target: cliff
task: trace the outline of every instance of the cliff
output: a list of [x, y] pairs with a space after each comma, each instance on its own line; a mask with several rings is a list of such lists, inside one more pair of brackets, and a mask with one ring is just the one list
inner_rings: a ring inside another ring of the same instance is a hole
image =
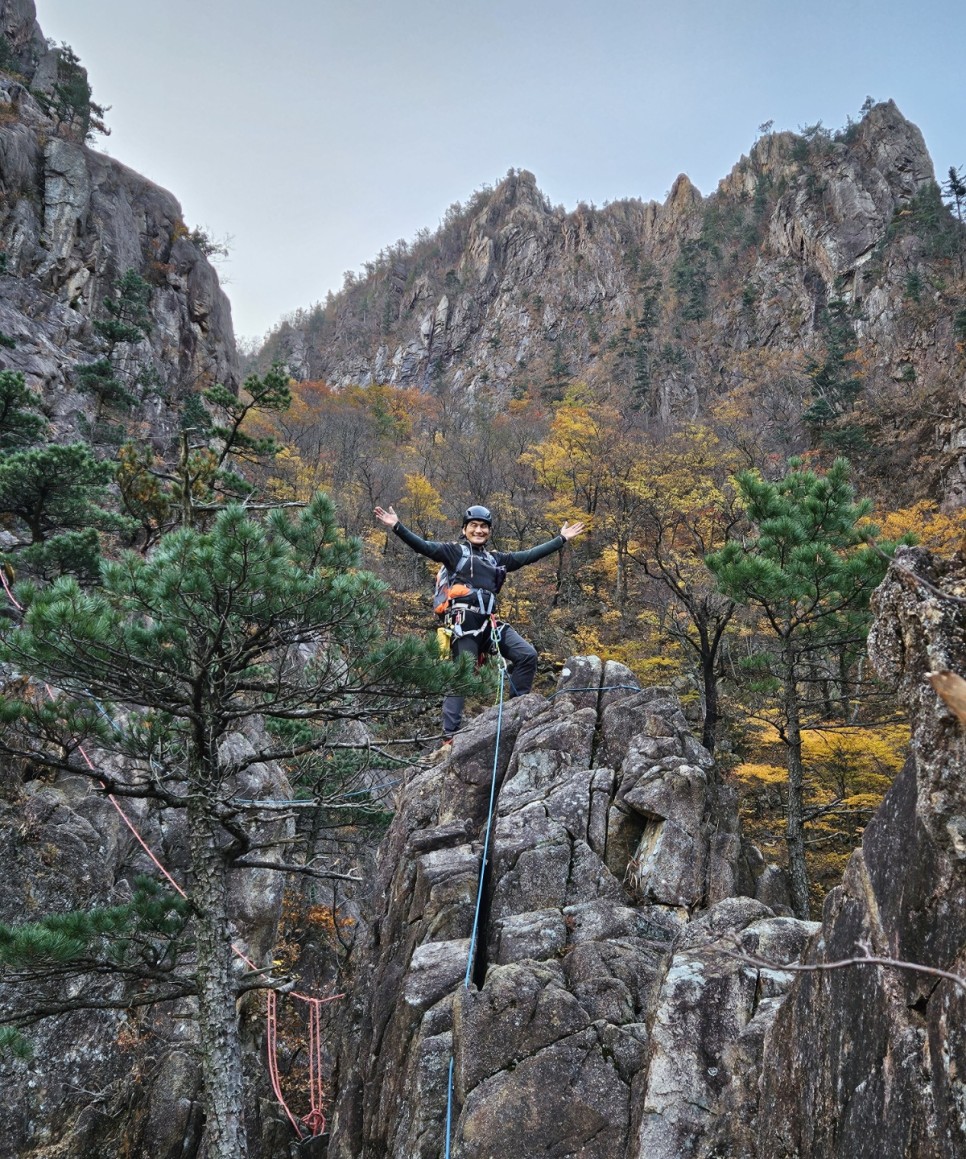
[[[909, 550], [899, 556], [878, 596], [872, 655], [883, 677], [897, 682], [914, 724], [912, 755], [817, 923], [791, 919], [781, 873], [741, 838], [732, 790], [667, 687], [641, 687], [624, 667], [587, 656], [569, 661], [553, 697], [530, 696], [482, 713], [458, 738], [445, 764], [414, 763], [401, 774], [378, 764], [366, 773], [376, 807], [395, 813], [378, 850], [313, 833], [318, 854], [353, 872], [301, 896], [275, 872], [252, 870], [233, 888], [229, 908], [240, 945], [316, 994], [337, 978], [346, 996], [325, 1010], [331, 1133], [302, 1145], [271, 1097], [261, 996], [240, 1002], [253, 1156], [440, 1157], [449, 1133], [454, 1156], [544, 1155], [639, 1159], [906, 1156], [936, 1159], [964, 1151], [965, 812], [963, 727], [922, 679], [928, 671], [963, 671], [963, 566]], [[937, 208], [932, 169], [919, 132], [886, 102], [841, 134], [766, 134], [709, 198], [679, 177], [663, 205], [632, 201], [567, 213], [546, 203], [530, 173], [518, 172], [451, 213], [438, 235], [388, 252], [327, 305], [279, 327], [263, 357], [281, 355], [304, 377], [555, 397], [580, 376], [601, 391], [614, 381], [631, 390], [656, 427], [702, 412], [741, 388], [759, 388], [747, 361], [780, 360], [769, 389], [802, 412], [816, 401], [804, 360], [829, 361], [834, 317], [844, 318], [865, 366], [853, 420], [875, 409], [885, 459], [907, 445], [910, 468], [897, 490], [928, 485], [951, 506], [963, 500], [962, 352], [957, 345], [962, 230]], [[73, 370], [99, 353], [96, 325], [124, 273], [133, 269], [148, 284], [150, 325], [122, 353], [130, 376], [147, 383], [134, 420], [161, 443], [173, 433], [186, 395], [211, 382], [238, 383], [228, 304], [174, 197], [85, 144], [85, 127], [50, 110], [58, 66], [27, 0], [0, 0], [5, 55], [0, 90], [0, 368], [19, 369], [43, 399], [57, 438], [74, 437], [92, 411]], [[49, 962], [3, 974], [0, 1018], [26, 1026], [32, 1057], [1, 1056], [0, 1132], [10, 1153], [37, 1157], [193, 1159], [201, 1154], [200, 1078], [189, 943], [175, 971], [161, 937], [145, 939], [137, 972], [108, 970], [50, 981]], [[158, 873], [145, 848], [92, 781], [6, 760], [0, 772], [1, 919], [9, 923], [130, 902], [138, 873]], [[263, 805], [252, 840], [286, 845], [292, 785], [279, 765], [262, 764], [237, 789], [246, 804]], [[184, 826], [136, 800], [129, 813], [148, 846], [177, 878], [188, 864]], [[291, 1017], [280, 1033], [287, 1090], [307, 1067], [304, 1026]], [[168, 977], [169, 989], [142, 1007], [144, 980]], [[228, 743], [244, 756], [253, 738], [241, 728]], [[840, 963], [867, 954], [901, 966]]]
[[772, 446], [785, 454], [808, 445], [800, 423], [850, 425], [849, 450], [870, 474], [894, 476], [904, 493], [911, 486], [905, 467], [920, 471], [919, 490], [954, 506], [962, 501], [963, 369], [956, 318], [966, 305], [963, 277], [966, 229], [943, 205], [921, 133], [890, 100], [865, 109], [862, 119], [836, 134], [818, 127], [763, 135], [708, 197], [681, 174], [662, 203], [630, 200], [566, 211], [547, 202], [531, 173], [521, 170], [450, 209], [437, 232], [388, 248], [324, 304], [298, 312], [276, 328], [258, 359], [284, 358], [296, 377], [341, 385], [372, 382], [517, 397], [530, 393], [552, 401], [574, 382], [628, 394], [658, 427], [709, 414], [722, 400], [752, 393], [759, 401], [748, 422], [771, 429]]
[[[781, 875], [740, 839], [730, 790], [667, 689], [638, 687], [625, 668], [588, 657], [569, 661], [553, 697], [533, 695], [485, 711], [461, 733], [445, 763], [411, 765], [396, 792], [395, 816], [372, 864], [352, 853], [365, 872], [338, 905], [353, 917], [339, 976], [344, 998], [325, 1009], [330, 1132], [306, 1152], [359, 1158], [442, 1156], [449, 1114], [452, 1156], [543, 1155], [646, 1159], [824, 1159], [863, 1156], [944, 1159], [963, 1150], [964, 997], [966, 969], [963, 726], [922, 678], [928, 670], [963, 671], [964, 568], [910, 548], [900, 553], [878, 595], [872, 652], [881, 673], [896, 678], [914, 722], [913, 753], [825, 907], [821, 924], [789, 918]], [[130, 1150], [166, 1159], [199, 1153], [198, 1075], [190, 1001], [180, 997], [142, 1011], [125, 1001], [124, 978], [104, 979], [101, 1008], [70, 1010], [71, 990], [47, 994], [66, 1009], [32, 1028], [33, 1059], [0, 1062], [7, 1091], [1, 1126], [19, 1155], [106, 1157]], [[107, 801], [80, 778], [38, 776], [8, 767], [3, 784], [4, 919], [127, 898], [133, 873], [148, 866], [142, 849]], [[280, 877], [263, 873], [235, 893], [233, 908], [241, 942], [258, 956], [288, 954], [302, 938], [301, 985], [326, 980], [318, 933], [295, 935], [283, 922]], [[260, 1006], [245, 1000], [241, 1017], [253, 1088], [262, 1092], [249, 1108], [253, 1156], [286, 1154], [296, 1140], [265, 1086]], [[137, 805], [132, 814], [149, 844], [176, 874], [184, 871], [184, 834]], [[245, 796], [274, 798], [291, 793], [278, 769], [256, 769]], [[298, 1071], [300, 1032], [290, 1029], [285, 1058], [289, 1094]], [[24, 1013], [27, 992], [7, 984], [2, 995], [5, 1014]], [[868, 955], [900, 964], [836, 964]]]
[[867, 967], [801, 974], [796, 980], [767, 1037], [764, 1048], [770, 1064], [762, 1079], [757, 1155], [940, 1159], [966, 1152], [966, 1123], [962, 1115], [966, 1066], [966, 786], [966, 740], [963, 722], [935, 693], [926, 673], [966, 671], [964, 622], [966, 582], [963, 560], [941, 562], [914, 548], [901, 551], [875, 598], [877, 616], [869, 651], [881, 676], [897, 681], [902, 699], [914, 722], [911, 756], [850, 862], [842, 885], [827, 897], [821, 931], [805, 960], [817, 966], [863, 954], [920, 964], [958, 976], [958, 983], [934, 973]]
[[187, 395], [215, 382], [237, 386], [238, 372], [229, 303], [203, 250], [185, 224], [180, 205], [172, 195], [84, 142], [84, 126], [57, 114], [48, 98], [56, 79], [56, 56], [41, 35], [31, 0], [1, 0], [0, 31], [11, 60], [0, 74], [0, 333], [9, 341], [0, 347], [0, 369], [22, 370], [30, 387], [41, 394], [58, 437], [73, 437], [92, 402], [77, 390], [73, 367], [96, 359], [101, 350], [92, 323], [105, 315], [104, 300], [113, 296], [120, 278], [131, 269], [149, 285], [147, 334], [139, 341], [124, 344], [125, 377], [147, 383], [135, 418], [162, 438], [176, 425], [176, 410]]
[[[195, 998], [181, 967], [193, 957], [167, 954], [160, 926], [125, 962], [91, 947], [89, 973], [66, 966], [60, 978], [45, 957], [0, 972], [0, 1022], [22, 1025], [30, 1055], [21, 1059], [7, 1047], [0, 1049], [0, 1082], [4, 1091], [0, 1119], [4, 1155], [114, 1159], [120, 1155], [153, 1155], [161, 1159], [200, 1155], [203, 1125]], [[5, 869], [0, 898], [0, 922], [33, 922], [74, 910], [89, 911], [130, 904], [140, 875], [150, 875], [171, 895], [156, 866], [162, 864], [175, 881], [188, 881], [188, 847], [184, 817], [165, 817], [142, 801], [123, 800], [123, 816], [96, 782], [84, 777], [32, 775], [6, 759], [0, 772], [0, 851]], [[232, 890], [231, 909], [238, 944], [249, 958], [269, 959], [278, 935], [284, 882], [280, 873], [247, 874]], [[253, 1155], [283, 1154], [292, 1130], [269, 1102], [252, 1107]], [[242, 1004], [243, 1030], [254, 1089], [269, 1099], [264, 1062], [264, 1012], [249, 1000]], [[250, 798], [290, 798], [292, 788], [277, 766], [256, 766], [238, 790]], [[284, 839], [289, 823], [275, 814], [255, 828], [262, 840]], [[229, 740], [235, 754], [250, 751], [251, 744], [241, 731]], [[142, 1006], [145, 991], [154, 991], [160, 1000]]]
[[[451, 758], [441, 766], [411, 772], [380, 856], [372, 890], [371, 936], [354, 971], [364, 984], [352, 999], [353, 1023], [343, 1032], [337, 1066], [339, 1093], [329, 1152], [334, 1156], [437, 1156], [443, 1153], [451, 1053], [454, 1059], [452, 1122], [454, 1155], [694, 1155], [720, 1114], [739, 1037], [749, 1024], [768, 1026], [788, 976], [741, 966], [719, 952], [733, 943], [765, 948], [780, 962], [796, 957], [813, 926], [777, 914], [752, 894], [773, 888], [771, 875], [751, 872], [737, 833], [732, 794], [717, 782], [713, 761], [694, 739], [675, 699], [665, 689], [637, 689], [626, 668], [587, 657], [569, 662], [554, 698], [528, 697], [487, 713], [457, 738]], [[490, 856], [474, 933], [474, 910], [493, 773], [497, 788]]]
[[[879, 593], [872, 653], [883, 675], [897, 677], [914, 721], [913, 754], [851, 860], [843, 885], [828, 897], [821, 925], [784, 917], [780, 887], [736, 834], [730, 795], [664, 689], [635, 690], [626, 670], [589, 659], [570, 661], [553, 698], [529, 697], [486, 713], [459, 737], [446, 764], [410, 771], [372, 883], [370, 933], [353, 953], [354, 990], [336, 1057], [338, 1095], [330, 1156], [440, 1156], [449, 1126], [453, 1156], [546, 1155], [636, 1159], [949, 1157], [966, 1147], [962, 1117], [966, 952], [962, 725], [922, 679], [928, 670], [963, 670], [964, 571], [915, 551], [901, 553]], [[496, 783], [494, 818], [476, 923], [474, 909], [487, 828], [491, 773]], [[832, 964], [862, 956], [897, 959], [904, 967]], [[911, 967], [958, 974], [959, 982]]]

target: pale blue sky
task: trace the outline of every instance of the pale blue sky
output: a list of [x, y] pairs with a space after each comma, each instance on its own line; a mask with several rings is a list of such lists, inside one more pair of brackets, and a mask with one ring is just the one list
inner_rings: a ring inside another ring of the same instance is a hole
[[856, 116], [866, 96], [893, 100], [922, 130], [941, 179], [951, 165], [966, 166], [966, 6], [937, 0], [816, 0], [802, 5], [770, 0], [485, 0], [151, 0], [36, 0], [40, 24], [49, 39], [70, 43], [88, 69], [96, 101], [108, 105], [112, 135], [97, 146], [175, 193], [189, 223], [233, 238], [231, 260], [221, 266], [239, 335], [259, 338], [287, 312], [317, 301], [386, 245], [438, 224], [447, 207], [516, 168], [530, 169], [552, 202], [566, 206], [630, 197], [663, 200], [677, 173], [684, 172], [707, 194], [752, 144], [762, 121], [793, 130], [820, 120], [834, 130]]

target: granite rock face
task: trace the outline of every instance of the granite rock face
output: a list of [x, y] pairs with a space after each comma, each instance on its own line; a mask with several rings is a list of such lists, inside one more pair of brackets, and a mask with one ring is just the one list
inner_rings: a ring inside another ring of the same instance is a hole
[[[112, 970], [80, 978], [69, 972], [42, 985], [31, 982], [31, 970], [4, 970], [0, 979], [0, 1020], [27, 1019], [24, 1033], [33, 1054], [24, 1061], [0, 1052], [0, 1133], [2, 1154], [51, 1159], [112, 1159], [125, 1154], [177, 1159], [199, 1155], [202, 1127], [194, 1002], [182, 984], [193, 968], [190, 952], [160, 987], [171, 999], [146, 1008], [136, 1001], [147, 983]], [[5, 870], [0, 899], [0, 922], [22, 923], [76, 910], [122, 905], [131, 899], [138, 875], [158, 876], [127, 820], [176, 880], [185, 882], [186, 843], [181, 815], [163, 816], [142, 800], [119, 801], [127, 822], [94, 781], [74, 776], [24, 780], [20, 770], [7, 766], [0, 777], [0, 856]], [[285, 875], [259, 869], [233, 883], [229, 906], [238, 944], [251, 959], [268, 960], [277, 938]], [[239, 794], [253, 800], [291, 796], [291, 787], [277, 766], [253, 765], [238, 784]], [[253, 1089], [264, 1083], [264, 1021], [250, 1002], [243, 1006], [242, 1025]], [[253, 1156], [273, 1154], [271, 1144], [292, 1134], [267, 1104], [269, 1114], [252, 1113]], [[269, 815], [256, 829], [259, 840], [284, 842], [291, 830], [291, 820]], [[226, 739], [226, 754], [241, 755], [252, 749], [249, 737], [241, 731]], [[60, 1014], [30, 1022], [31, 1010], [62, 1010]]]
[[[327, 302], [279, 324], [258, 358], [264, 369], [275, 357], [287, 362], [295, 377], [337, 384], [384, 382], [428, 391], [444, 386], [502, 401], [529, 393], [558, 398], [568, 383], [579, 382], [609, 398], [615, 384], [633, 391], [650, 414], [669, 425], [705, 416], [722, 396], [756, 388], [782, 454], [799, 451], [797, 425], [815, 394], [807, 360], [825, 361], [832, 318], [839, 309], [862, 352], [862, 386], [878, 413], [899, 411], [903, 437], [884, 434], [896, 462], [916, 461], [919, 486], [950, 506], [963, 505], [966, 489], [961, 451], [966, 429], [959, 389], [954, 268], [935, 259], [921, 214], [942, 215], [933, 166], [921, 133], [891, 101], [883, 101], [836, 134], [817, 126], [799, 133], [768, 131], [712, 190], [704, 195], [682, 173], [661, 202], [629, 198], [598, 206], [580, 203], [571, 212], [548, 202], [532, 173], [517, 169], [452, 212], [436, 235], [390, 247]], [[927, 417], [908, 407], [910, 382], [918, 393], [944, 399]], [[956, 223], [946, 220], [951, 243]]]
[[36, 19], [36, 9], [34, 0], [3, 0], [0, 4], [0, 33], [5, 39], [12, 61], [21, 75], [29, 82], [45, 87], [51, 76], [49, 60], [51, 54], [50, 47]]
[[[448, 1116], [452, 1156], [547, 1155], [635, 1159], [745, 1159], [957, 1155], [963, 1150], [964, 986], [935, 974], [858, 964], [823, 972], [812, 968], [869, 954], [966, 974], [966, 902], [960, 820], [965, 815], [963, 727], [921, 678], [927, 669], [963, 671], [965, 572], [904, 550], [878, 593], [872, 651], [881, 674], [897, 679], [915, 722], [912, 758], [867, 831], [841, 886], [829, 896], [821, 923], [797, 921], [762, 899], [770, 874], [740, 841], [731, 796], [667, 688], [638, 688], [626, 668], [587, 657], [569, 660], [553, 697], [527, 696], [488, 710], [466, 727], [443, 762], [410, 767], [398, 792], [396, 814], [355, 903], [361, 932], [346, 964], [347, 996], [331, 1009], [330, 1159], [437, 1159], [444, 1154]], [[199, 1154], [198, 1084], [189, 1001], [178, 1000], [136, 1018], [123, 1009], [75, 1012], [41, 1026], [34, 1062], [4, 1061], [4, 1087], [14, 1093], [0, 1111], [0, 1128], [24, 1155], [103, 1157], [133, 1149], [167, 1159]], [[123, 898], [142, 855], [103, 797], [67, 780], [27, 783], [12, 769], [4, 806], [4, 918]], [[280, 898], [267, 875], [234, 900], [240, 934], [256, 954], [270, 953]], [[252, 1109], [253, 1155], [268, 1158], [295, 1145], [277, 1110], [262, 1101]], [[160, 829], [148, 814], [138, 820], [176, 873], [184, 845], [176, 826]], [[287, 792], [276, 771], [264, 768], [243, 789], [250, 798]], [[253, 1075], [263, 1046], [261, 1028], [246, 1009], [243, 1024]]]
[[[877, 594], [871, 653], [881, 675], [897, 682], [914, 724], [911, 759], [869, 827], [840, 887], [828, 896], [822, 922], [800, 922], [761, 900], [769, 877], [736, 834], [731, 800], [666, 689], [637, 689], [621, 666], [584, 658], [569, 661], [554, 698], [526, 697], [485, 713], [461, 734], [445, 764], [411, 770], [374, 876], [369, 939], [353, 955], [359, 979], [336, 1050], [337, 1089], [329, 1154], [339, 1159], [443, 1155], [449, 1113], [452, 1156], [552, 1155], [640, 1159], [819, 1159], [871, 1156], [945, 1158], [965, 1151], [966, 983], [916, 969], [825, 965], [872, 955], [966, 977], [966, 853], [962, 838], [966, 804], [964, 727], [923, 678], [927, 671], [966, 672], [966, 570], [904, 548]], [[474, 956], [470, 953], [492, 773], [495, 801]]]
[[131, 269], [148, 283], [151, 325], [146, 339], [124, 345], [124, 375], [132, 382], [140, 375], [150, 381], [137, 416], [152, 435], [164, 440], [177, 426], [177, 405], [188, 394], [218, 382], [237, 387], [239, 375], [229, 303], [198, 239], [188, 230], [176, 197], [77, 139], [77, 134], [47, 115], [34, 95], [48, 85], [48, 63], [53, 57], [37, 25], [32, 0], [0, 0], [0, 29], [16, 53], [22, 74], [0, 73], [0, 332], [14, 345], [0, 345], [0, 368], [24, 372], [28, 385], [41, 395], [56, 438], [74, 438], [91, 400], [77, 391], [73, 367], [94, 360], [101, 352], [91, 322], [104, 316], [104, 300], [113, 296], [120, 278]]
[[[966, 849], [962, 840], [966, 803], [966, 738], [963, 727], [924, 678], [931, 671], [966, 672], [966, 570], [962, 563], [940, 563], [921, 550], [901, 549], [875, 599], [876, 620], [869, 649], [880, 676], [896, 681], [914, 724], [910, 758], [851, 859], [843, 884], [827, 897], [821, 932], [807, 959], [815, 965], [867, 955], [915, 963], [966, 978]], [[930, 973], [868, 966], [799, 975], [764, 1040], [769, 1066], [763, 1075], [757, 1154], [800, 1159], [897, 1158], [942, 1159], [966, 1153], [966, 986]]]
[[[639, 689], [623, 666], [586, 657], [569, 661], [554, 698], [524, 697], [487, 712], [459, 735], [445, 764], [411, 770], [399, 800], [399, 811], [378, 856], [369, 941], [358, 952], [359, 989], [354, 995], [339, 1047], [330, 1156], [441, 1156], [452, 1058], [452, 1154], [467, 1157], [546, 1154], [596, 1157], [700, 1154], [734, 1086], [735, 1058], [760, 1049], [761, 1031], [746, 1042], [751, 1023], [766, 1025], [789, 978], [741, 963], [717, 948], [733, 939], [779, 946], [779, 961], [796, 957], [812, 927], [780, 916], [754, 898], [732, 898], [740, 843], [717, 840], [734, 831], [733, 801], [718, 784], [711, 756], [694, 741], [676, 700], [665, 688]], [[470, 951], [492, 782], [495, 804], [472, 958]]]

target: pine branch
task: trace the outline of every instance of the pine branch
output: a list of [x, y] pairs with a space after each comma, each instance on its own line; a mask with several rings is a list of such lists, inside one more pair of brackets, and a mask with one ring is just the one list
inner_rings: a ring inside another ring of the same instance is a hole
[[173, 983], [165, 989], [137, 992], [114, 998], [76, 997], [39, 1002], [34, 1006], [15, 1012], [0, 1013], [0, 1024], [26, 1026], [50, 1017], [82, 1010], [127, 1010], [137, 1007], [150, 1006], [194, 996], [197, 992], [195, 985], [186, 981], [179, 984]]

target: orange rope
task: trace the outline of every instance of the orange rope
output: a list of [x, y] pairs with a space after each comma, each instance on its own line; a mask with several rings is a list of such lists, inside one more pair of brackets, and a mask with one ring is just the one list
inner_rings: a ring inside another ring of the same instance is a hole
[[317, 998], [295, 992], [290, 996], [309, 1005], [308, 1055], [309, 1059], [309, 1091], [310, 1109], [300, 1121], [296, 1120], [284, 1097], [278, 1061], [277, 1030], [278, 1026], [277, 993], [268, 989], [266, 1010], [267, 1032], [268, 1066], [271, 1083], [276, 1099], [285, 1112], [300, 1139], [306, 1138], [300, 1123], [307, 1128], [310, 1138], [317, 1138], [325, 1133], [327, 1122], [324, 1111], [325, 1091], [323, 1077], [323, 1041], [321, 1021], [321, 1005], [343, 998], [345, 994], [338, 994], [325, 998]]
[[304, 1138], [301, 1127], [291, 1111], [283, 1095], [278, 1065], [277, 1048], [277, 996], [274, 990], [268, 990], [267, 995], [266, 1018], [266, 1033], [268, 1066], [271, 1084], [275, 1097], [287, 1116], [300, 1140]]
[[324, 1091], [322, 1076], [321, 1002], [317, 1000], [310, 1000], [309, 1016], [310, 1020], [309, 1047], [310, 1075], [310, 1109], [303, 1121], [315, 1137], [325, 1133], [326, 1121], [323, 1109]]
[[[321, 1005], [345, 996], [341, 994], [322, 999], [294, 992], [292, 997], [309, 1004], [309, 1088], [310, 1110], [302, 1120], [313, 1138], [325, 1133], [326, 1121], [323, 1109], [324, 1089], [322, 1074], [323, 1053], [321, 1027]], [[266, 1032], [268, 1067], [273, 1093], [301, 1141], [306, 1137], [299, 1122], [290, 1109], [282, 1093], [277, 1054], [277, 996], [275, 990], [267, 989]], [[126, 826], [159, 871], [181, 897], [188, 901], [188, 895], [154, 853], [112, 793], [107, 792], [107, 797]], [[0, 581], [11, 603], [19, 610], [24, 610], [12, 593], [4, 569], [0, 566]], [[253, 971], [258, 973], [259, 967], [233, 942], [230, 949]], [[91, 772], [96, 775], [97, 771], [82, 745], [78, 745], [78, 750]], [[49, 698], [56, 699], [50, 686], [45, 683], [44, 687]], [[105, 783], [98, 778], [98, 783], [106, 790]]]

